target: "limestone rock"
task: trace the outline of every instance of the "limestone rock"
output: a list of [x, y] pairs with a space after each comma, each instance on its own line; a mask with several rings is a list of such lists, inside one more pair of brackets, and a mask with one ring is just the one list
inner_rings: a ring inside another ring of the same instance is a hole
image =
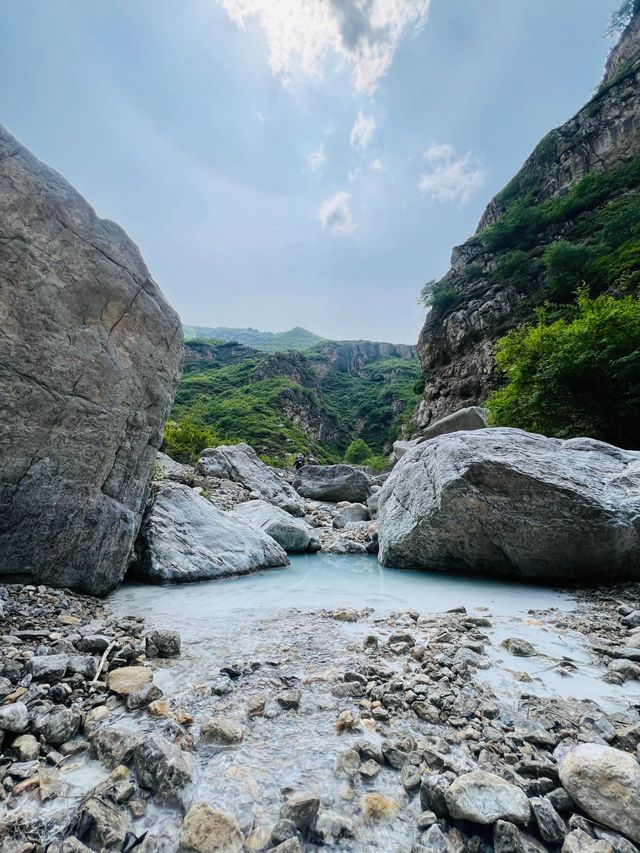
[[237, 445], [225, 445], [204, 450], [196, 468], [197, 472], [203, 476], [215, 477], [234, 481], [259, 494], [262, 499], [279, 507], [294, 516], [304, 516], [304, 505], [300, 498], [288, 483], [283, 480], [270, 468], [261, 461], [254, 450], [247, 444], [242, 443]]
[[147, 657], [156, 657], [167, 658], [179, 656], [181, 652], [181, 635], [177, 630], [167, 629], [155, 629], [146, 634], [145, 639], [145, 649]]
[[140, 557], [138, 565], [139, 571], [153, 581], [166, 581], [181, 582], [228, 577], [245, 574], [262, 569], [288, 565], [288, 560], [285, 551], [269, 536], [261, 530], [240, 521], [230, 513], [224, 513], [189, 487], [168, 481], [163, 481], [154, 485], [154, 495], [145, 515], [138, 546]]
[[288, 553], [303, 552], [308, 550], [312, 539], [311, 528], [301, 519], [295, 518], [289, 513], [279, 507], [262, 500], [251, 500], [238, 505], [230, 514], [241, 522], [250, 524], [260, 528], [271, 537]]
[[564, 756], [560, 763], [559, 772], [562, 784], [577, 805], [594, 820], [621, 833], [636, 842], [640, 842], [640, 766], [632, 755], [608, 746], [587, 743], [579, 745]]
[[0, 125], [0, 366], [0, 516], [0, 576], [25, 578], [95, 594], [105, 594], [122, 579], [145, 502], [151, 471], [180, 373], [182, 357], [182, 333], [179, 319], [153, 281], [136, 247], [118, 225], [99, 217], [62, 176], [35, 158]]
[[244, 838], [236, 820], [224, 811], [215, 809], [205, 802], [197, 802], [192, 805], [186, 815], [183, 824], [180, 837], [181, 849], [198, 853], [242, 853], [244, 842]]
[[41, 708], [35, 714], [31, 726], [33, 732], [38, 735], [44, 742], [54, 746], [58, 746], [67, 741], [76, 733], [80, 726], [81, 717], [78, 712], [60, 705]]
[[421, 436], [420, 441], [428, 440], [441, 435], [463, 430], [466, 431], [486, 428], [488, 424], [488, 410], [478, 406], [468, 406], [460, 409], [434, 422], [421, 430]]
[[21, 733], [27, 729], [29, 722], [29, 715], [27, 706], [19, 701], [0, 707], [0, 732]]
[[292, 795], [284, 804], [280, 810], [280, 817], [285, 820], [290, 820], [300, 832], [304, 832], [308, 831], [315, 821], [318, 813], [320, 803], [319, 799], [315, 794], [305, 792]]
[[425, 442], [402, 458], [381, 490], [379, 520], [379, 558], [382, 565], [456, 572], [462, 571], [557, 582], [596, 579], [640, 578], [640, 538], [637, 521], [640, 514], [640, 453], [622, 450], [591, 439], [558, 440], [513, 429], [501, 428], [452, 433]]
[[243, 740], [244, 734], [244, 730], [242, 726], [235, 722], [225, 718], [219, 717], [208, 720], [201, 728], [201, 737], [203, 741], [226, 745], [234, 745], [239, 743]]
[[614, 849], [608, 841], [594, 839], [584, 831], [580, 829], [576, 829], [571, 832], [565, 837], [561, 853], [614, 853]]
[[353, 466], [340, 464], [338, 465], [307, 465], [298, 472], [294, 481], [294, 487], [303, 497], [314, 500], [335, 502], [344, 501], [365, 503], [371, 493], [371, 480], [363, 470]]
[[109, 672], [107, 676], [107, 687], [113, 692], [122, 697], [140, 690], [153, 679], [153, 672], [149, 667], [139, 666], [132, 666], [115, 669]]
[[530, 808], [528, 800], [523, 791], [495, 774], [482, 771], [473, 771], [458, 777], [446, 790], [445, 799], [450, 815], [455, 818], [468, 820], [481, 824], [491, 824], [500, 819], [519, 824], [526, 824], [530, 816]]

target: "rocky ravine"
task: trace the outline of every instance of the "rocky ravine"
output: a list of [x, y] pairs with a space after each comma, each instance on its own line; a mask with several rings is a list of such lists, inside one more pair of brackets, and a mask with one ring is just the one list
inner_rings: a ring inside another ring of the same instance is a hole
[[0, 397], [0, 576], [36, 580], [102, 595], [121, 581], [144, 508], [150, 476], [180, 373], [182, 354], [181, 322], [152, 279], [135, 245], [115, 223], [99, 219], [91, 207], [59, 174], [35, 158], [0, 125]]

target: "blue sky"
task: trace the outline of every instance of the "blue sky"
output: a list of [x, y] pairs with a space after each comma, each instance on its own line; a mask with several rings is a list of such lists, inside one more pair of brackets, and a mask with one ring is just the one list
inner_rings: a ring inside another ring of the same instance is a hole
[[299, 324], [328, 337], [415, 342], [423, 315], [415, 300], [423, 282], [446, 272], [452, 247], [471, 234], [488, 199], [506, 183], [545, 131], [565, 121], [588, 98], [600, 76], [610, 43], [602, 35], [617, 0], [107, 0], [99, 3], [82, 0], [4, 0], [0, 33], [1, 121], [38, 156], [62, 172], [104, 216], [121, 223], [140, 247], [153, 275], [187, 323], [253, 327], [277, 331]]

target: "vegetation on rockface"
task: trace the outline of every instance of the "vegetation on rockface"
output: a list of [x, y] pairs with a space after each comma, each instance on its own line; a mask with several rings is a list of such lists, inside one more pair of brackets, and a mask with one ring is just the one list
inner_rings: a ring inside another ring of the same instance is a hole
[[640, 0], [623, 0], [622, 4], [612, 15], [605, 34], [609, 37], [621, 32], [630, 22], [634, 14], [640, 13]]
[[[290, 464], [299, 452], [323, 462], [338, 462], [353, 439], [361, 437], [368, 447], [368, 464], [378, 469], [384, 464], [384, 454], [410, 416], [417, 399], [413, 386], [421, 373], [416, 360], [397, 358], [382, 358], [364, 365], [357, 374], [340, 371], [321, 350], [315, 349], [308, 353], [294, 352], [271, 355], [230, 342], [195, 341], [187, 344], [185, 368], [165, 435], [164, 450], [179, 461], [188, 461], [206, 446], [244, 441], [252, 445], [264, 460], [276, 464]], [[206, 439], [205, 443], [194, 451], [194, 446]]]
[[493, 424], [516, 427], [556, 437], [590, 436], [627, 448], [640, 448], [640, 300], [632, 296], [617, 299], [606, 293], [591, 300], [584, 291], [579, 296], [571, 318], [562, 318], [549, 323], [543, 309], [539, 311], [537, 324], [528, 324], [510, 332], [497, 346], [497, 365], [507, 378], [507, 384], [490, 395], [487, 402]]

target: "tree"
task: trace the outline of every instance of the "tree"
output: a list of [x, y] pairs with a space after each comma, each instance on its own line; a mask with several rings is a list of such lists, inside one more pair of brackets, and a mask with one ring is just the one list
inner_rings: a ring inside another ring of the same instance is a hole
[[373, 456], [372, 450], [363, 439], [359, 438], [351, 443], [347, 449], [344, 457], [346, 463], [360, 465], [365, 464], [368, 459]]
[[558, 240], [551, 244], [544, 253], [544, 262], [546, 267], [548, 279], [548, 290], [551, 298], [565, 301], [569, 297], [574, 295], [578, 289], [585, 286], [585, 271], [590, 258], [589, 248], [583, 244], [573, 244], [563, 240]]
[[489, 396], [487, 403], [493, 425], [515, 427], [557, 437], [591, 436], [625, 448], [640, 448], [640, 300], [631, 296], [619, 299], [604, 294], [592, 300], [583, 292], [578, 298], [578, 310], [574, 319], [545, 323], [544, 311], [540, 311], [537, 325], [526, 325], [511, 332], [499, 342], [496, 357], [497, 365], [507, 379], [506, 385]]
[[447, 284], [445, 280], [439, 280], [433, 279], [426, 282], [422, 287], [419, 301], [427, 308], [435, 308], [441, 311], [445, 310], [453, 305], [457, 297], [455, 290]]

